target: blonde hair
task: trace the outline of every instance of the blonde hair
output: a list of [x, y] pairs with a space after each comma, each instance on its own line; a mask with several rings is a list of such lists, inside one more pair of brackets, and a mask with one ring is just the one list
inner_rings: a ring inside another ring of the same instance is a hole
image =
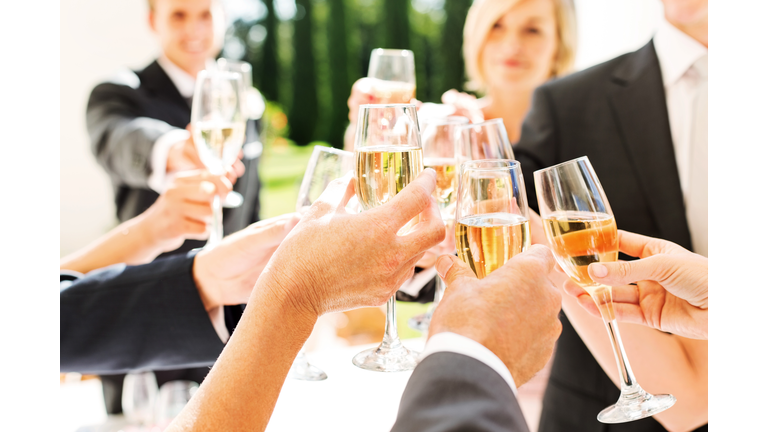
[[[463, 51], [466, 73], [469, 80], [466, 86], [468, 90], [484, 91], [487, 83], [481, 63], [481, 52], [490, 31], [496, 22], [521, 0], [475, 0], [468, 13], [463, 32]], [[557, 35], [557, 49], [551, 72], [551, 77], [563, 76], [571, 71], [575, 60], [576, 42], [576, 24], [573, 0], [550, 0], [554, 3]]]

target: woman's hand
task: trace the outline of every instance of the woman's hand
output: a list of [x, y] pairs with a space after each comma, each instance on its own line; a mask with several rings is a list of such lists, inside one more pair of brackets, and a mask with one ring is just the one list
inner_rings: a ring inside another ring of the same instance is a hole
[[[614, 308], [617, 320], [644, 325], [694, 339], [708, 339], [708, 259], [693, 253], [671, 242], [619, 230], [619, 250], [631, 256], [640, 257], [638, 261], [589, 264], [589, 276], [596, 282], [612, 286]], [[594, 316], [599, 316], [599, 312], [594, 302], [584, 290], [572, 281], [567, 281], [564, 286], [565, 291], [578, 299], [580, 305]]]
[[479, 123], [484, 121], [484, 115], [479, 102], [475, 96], [452, 89], [447, 91], [442, 95], [441, 99], [444, 104], [453, 106], [456, 110], [453, 115], [467, 117], [471, 123]]

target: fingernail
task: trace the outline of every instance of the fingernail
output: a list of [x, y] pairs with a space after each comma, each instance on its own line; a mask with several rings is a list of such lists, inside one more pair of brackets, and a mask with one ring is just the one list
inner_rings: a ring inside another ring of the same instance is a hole
[[431, 168], [427, 168], [423, 171], [428, 173], [436, 179], [437, 175], [435, 170]]
[[215, 185], [212, 183], [206, 181], [202, 181], [204, 182], [201, 182], [201, 187], [205, 193], [213, 193], [216, 189]]
[[596, 277], [601, 278], [607, 276], [608, 272], [608, 269], [604, 265], [596, 263], [590, 264], [589, 271], [594, 277]]
[[452, 261], [448, 255], [441, 255], [437, 260], [435, 266], [437, 271], [441, 278], [445, 278], [445, 275], [452, 265]]

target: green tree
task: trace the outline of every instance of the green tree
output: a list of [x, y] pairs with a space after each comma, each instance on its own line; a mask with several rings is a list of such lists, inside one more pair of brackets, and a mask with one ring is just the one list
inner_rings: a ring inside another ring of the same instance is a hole
[[463, 40], [463, 27], [469, 9], [473, 0], [450, 0], [445, 2], [445, 8], [446, 18], [443, 25], [440, 49], [440, 56], [442, 60], [443, 71], [440, 86], [443, 92], [449, 89], [455, 89], [462, 90], [465, 82], [465, 68], [462, 50]]
[[330, 0], [330, 15], [326, 18], [328, 58], [330, 64], [331, 112], [329, 117], [330, 125], [327, 136], [329, 143], [338, 148], [343, 148], [343, 138], [348, 120], [348, 110], [347, 101], [352, 83], [350, 79], [347, 40], [348, 35], [344, 0]]
[[294, 31], [292, 44], [294, 49], [293, 65], [293, 91], [291, 104], [288, 117], [290, 128], [290, 138], [300, 145], [306, 145], [314, 139], [315, 128], [317, 124], [318, 108], [317, 86], [315, 68], [315, 59], [312, 41], [313, 28], [312, 21], [312, 0], [296, 0], [297, 12], [294, 22]]
[[267, 10], [267, 14], [262, 25], [266, 28], [266, 36], [263, 43], [262, 52], [262, 56], [260, 64], [261, 68], [258, 72], [258, 80], [253, 81], [258, 83], [260, 90], [266, 99], [273, 101], [278, 101], [278, 82], [279, 76], [278, 65], [277, 20], [273, 0], [264, 0]]
[[385, 31], [384, 48], [397, 49], [411, 49], [410, 36], [410, 29], [409, 18], [410, 0], [386, 0], [383, 6], [383, 10]]

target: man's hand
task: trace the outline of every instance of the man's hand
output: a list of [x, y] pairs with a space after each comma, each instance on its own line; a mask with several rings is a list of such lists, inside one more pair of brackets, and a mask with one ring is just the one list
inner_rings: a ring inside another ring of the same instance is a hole
[[225, 176], [215, 176], [202, 169], [184, 173], [176, 177], [168, 188], [147, 211], [137, 217], [140, 226], [146, 236], [146, 242], [151, 242], [157, 245], [161, 252], [166, 252], [174, 250], [181, 246], [185, 239], [205, 240], [209, 236], [208, 225], [212, 219], [213, 214], [211, 205], [215, 195], [219, 195], [223, 199], [232, 189], [232, 185]]
[[[589, 275], [595, 281], [612, 287], [615, 315], [618, 320], [644, 325], [694, 339], [708, 339], [708, 260], [673, 243], [619, 230], [619, 250], [630, 256], [643, 258], [637, 261], [590, 264]], [[593, 315], [599, 316], [599, 312], [594, 302], [583, 289], [570, 280], [563, 285], [567, 293], [578, 298], [579, 304]]]
[[195, 258], [193, 266], [193, 275], [205, 307], [209, 310], [222, 305], [233, 305], [246, 303], [256, 282], [276, 249], [293, 227], [298, 223], [299, 216], [296, 212], [260, 221], [227, 237], [215, 248], [201, 251]]
[[484, 115], [476, 97], [456, 90], [451, 89], [447, 91], [442, 95], [441, 100], [443, 104], [449, 105], [455, 107], [455, 112], [451, 115], [467, 117], [470, 121], [470, 123], [479, 123], [484, 121]]
[[449, 255], [440, 256], [436, 267], [446, 283], [446, 291], [432, 318], [430, 326], [429, 337], [442, 332], [452, 332], [473, 339], [488, 348], [502, 360], [512, 375], [517, 386], [526, 382], [547, 363], [554, 349], [554, 345], [562, 329], [558, 316], [560, 309], [561, 295], [547, 277], [555, 262], [548, 248], [541, 246], [532, 246], [529, 250], [514, 257], [498, 269], [480, 281], [468, 266], [456, 257]]
[[[300, 222], [278, 249], [259, 282], [273, 291], [273, 297], [292, 302], [292, 307], [312, 320], [328, 312], [347, 310], [365, 306], [377, 306], [386, 302], [413, 273], [415, 264], [427, 250], [442, 241], [446, 233], [433, 194], [436, 176], [433, 170], [427, 169], [386, 204], [360, 213], [350, 214], [344, 207], [355, 193], [353, 179], [350, 174], [331, 183], [321, 196], [304, 214]], [[398, 235], [398, 230], [420, 215], [420, 221], [405, 235]]]
[[[204, 164], [200, 158], [192, 136], [192, 131], [191, 124], [188, 124], [186, 129], [189, 133], [189, 139], [175, 144], [170, 147], [166, 164], [166, 173], [176, 173], [206, 168]], [[229, 181], [233, 184], [245, 173], [245, 166], [242, 161], [244, 154], [241, 149], [238, 155], [238, 157], [226, 174]]]

